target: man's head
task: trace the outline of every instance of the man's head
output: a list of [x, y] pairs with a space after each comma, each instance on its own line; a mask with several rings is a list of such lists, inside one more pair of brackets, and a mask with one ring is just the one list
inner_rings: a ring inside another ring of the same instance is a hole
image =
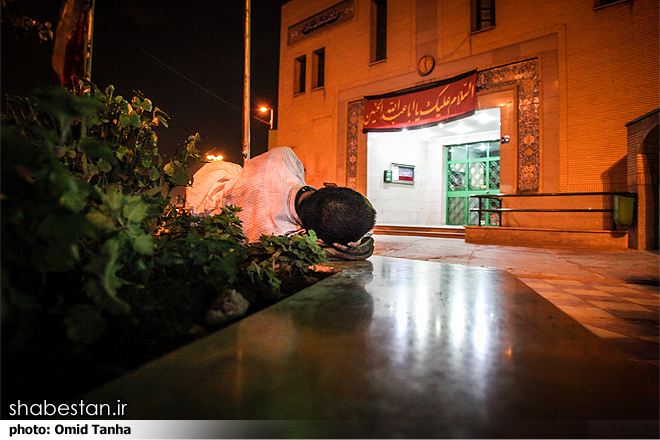
[[345, 244], [357, 241], [366, 233], [374, 228], [376, 212], [368, 199], [358, 192], [346, 187], [326, 187], [315, 191], [304, 198], [300, 201], [298, 212], [304, 227], [315, 231], [318, 238], [329, 244], [336, 243]]

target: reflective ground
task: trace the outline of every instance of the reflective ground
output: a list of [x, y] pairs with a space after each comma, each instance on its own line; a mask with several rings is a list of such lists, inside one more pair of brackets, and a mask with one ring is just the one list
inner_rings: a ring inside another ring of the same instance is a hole
[[375, 256], [366, 261], [338, 263], [343, 271], [243, 320], [145, 366], [84, 397], [86, 401], [128, 401], [127, 418], [156, 419], [279, 421], [255, 437], [447, 438], [658, 437], [658, 376], [656, 367], [628, 359], [511, 274], [499, 269]]
[[659, 350], [659, 329], [658, 325], [660, 297], [658, 284], [660, 261], [657, 251], [601, 251], [481, 245], [470, 244], [461, 239], [375, 235], [376, 255], [482, 267], [499, 268], [511, 273], [595, 334], [614, 346], [629, 358], [658, 366]]

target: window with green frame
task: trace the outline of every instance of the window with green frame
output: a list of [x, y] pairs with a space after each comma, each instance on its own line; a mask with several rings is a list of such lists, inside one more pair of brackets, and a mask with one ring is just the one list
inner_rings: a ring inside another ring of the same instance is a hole
[[[499, 140], [479, 142], [446, 146], [447, 170], [447, 211], [446, 224], [451, 225], [476, 225], [478, 221], [478, 214], [469, 210], [478, 207], [478, 199], [468, 197], [474, 194], [494, 194], [499, 192], [500, 182], [500, 144]], [[495, 214], [485, 218], [480, 226], [499, 226], [499, 216]], [[496, 208], [496, 201], [488, 201], [488, 207]]]

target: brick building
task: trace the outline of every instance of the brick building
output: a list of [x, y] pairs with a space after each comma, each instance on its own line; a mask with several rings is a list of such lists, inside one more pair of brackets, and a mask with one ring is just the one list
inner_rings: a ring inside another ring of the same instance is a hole
[[[466, 240], [484, 243], [525, 243], [576, 246], [658, 248], [658, 105], [660, 98], [658, 1], [654, 0], [559, 0], [552, 2], [530, 0], [291, 0], [282, 5], [279, 103], [277, 145], [290, 145], [305, 164], [308, 184], [319, 186], [328, 181], [352, 187], [369, 196], [378, 211], [378, 225], [385, 230], [405, 226], [426, 233], [443, 227], [466, 228]], [[442, 116], [437, 98], [432, 119], [419, 118], [423, 102], [430, 102], [426, 93], [464, 93], [447, 87], [471, 87], [472, 107]], [[636, 193], [632, 226], [615, 219], [611, 209], [631, 200], [611, 193]], [[484, 199], [484, 207], [514, 209], [504, 213], [485, 212], [479, 221], [474, 195], [500, 194], [516, 195], [499, 201]], [[408, 119], [398, 125], [393, 119], [395, 101], [399, 107], [408, 109]], [[383, 118], [371, 128], [377, 108]], [[562, 212], [519, 212], [529, 208]], [[414, 105], [417, 118], [409, 116]], [[594, 208], [593, 212], [569, 211]]]

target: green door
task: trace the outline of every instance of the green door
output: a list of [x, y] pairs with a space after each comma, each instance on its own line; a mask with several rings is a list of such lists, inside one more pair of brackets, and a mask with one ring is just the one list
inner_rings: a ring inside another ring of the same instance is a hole
[[[500, 178], [500, 144], [499, 140], [446, 146], [447, 162], [447, 215], [446, 224], [451, 225], [476, 225], [478, 221], [478, 213], [468, 211], [472, 208], [478, 208], [478, 199], [468, 197], [473, 194], [499, 194]], [[499, 216], [485, 216], [481, 226], [499, 226]], [[496, 201], [488, 201], [490, 207], [496, 208]]]

